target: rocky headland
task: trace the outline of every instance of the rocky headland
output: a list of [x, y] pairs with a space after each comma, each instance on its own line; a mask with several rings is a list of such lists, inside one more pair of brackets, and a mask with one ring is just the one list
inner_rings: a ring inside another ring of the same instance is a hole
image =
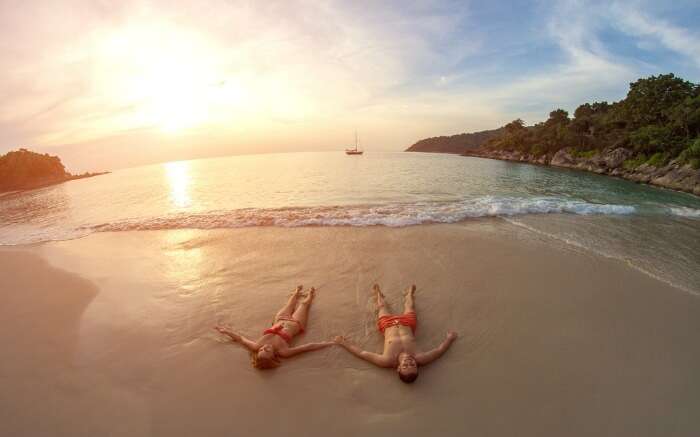
[[[626, 98], [610, 103], [606, 101], [580, 104], [571, 118], [567, 110], [557, 108], [550, 112], [548, 119], [528, 126], [519, 118], [508, 123], [500, 129], [450, 137], [438, 137], [421, 140], [407, 150], [452, 153], [458, 152], [463, 155], [567, 168], [624, 178], [629, 180], [700, 195], [700, 84], [688, 81], [669, 73], [640, 79], [630, 84]], [[468, 144], [461, 138], [470, 138]]]
[[497, 138], [503, 134], [505, 128], [497, 128], [499, 129], [488, 130], [470, 133], [463, 133], [454, 135], [433, 137], [420, 140], [409, 147], [406, 151], [413, 152], [442, 153], [462, 154], [466, 152], [480, 147], [488, 141]]
[[28, 190], [56, 184], [68, 181], [101, 175], [110, 172], [104, 172], [72, 174], [66, 170], [59, 157], [34, 152], [21, 148], [16, 151], [12, 151], [0, 156], [0, 193], [14, 191]]
[[635, 152], [624, 148], [608, 148], [596, 153], [581, 153], [572, 148], [568, 147], [558, 151], [552, 155], [538, 155], [512, 150], [499, 150], [477, 149], [467, 151], [462, 155], [502, 160], [581, 170], [604, 175], [619, 177], [633, 181], [690, 193], [700, 196], [700, 169], [695, 169], [689, 164], [683, 163], [676, 159], [663, 166], [655, 166], [648, 163], [636, 164], [632, 158]]

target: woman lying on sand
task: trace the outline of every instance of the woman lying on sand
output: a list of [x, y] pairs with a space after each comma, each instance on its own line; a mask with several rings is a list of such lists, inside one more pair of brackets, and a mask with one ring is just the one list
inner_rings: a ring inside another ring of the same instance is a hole
[[310, 305], [315, 295], [315, 290], [312, 286], [307, 295], [301, 300], [303, 286], [299, 285], [291, 295], [287, 303], [276, 315], [272, 326], [264, 331], [262, 337], [255, 341], [249, 339], [232, 331], [226, 327], [218, 326], [214, 329], [230, 337], [233, 341], [242, 345], [250, 351], [252, 365], [258, 369], [270, 369], [280, 365], [280, 358], [286, 358], [306, 352], [321, 349], [333, 345], [330, 341], [326, 342], [310, 343], [295, 347], [289, 347], [293, 337], [303, 332], [307, 323], [308, 314]]

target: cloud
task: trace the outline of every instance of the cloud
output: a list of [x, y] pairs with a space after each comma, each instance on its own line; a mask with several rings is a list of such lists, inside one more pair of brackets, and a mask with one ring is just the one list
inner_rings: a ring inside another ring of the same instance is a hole
[[[213, 83], [224, 84], [246, 102], [233, 107], [222, 101], [202, 103], [220, 124], [243, 123], [292, 123], [314, 118], [324, 121], [334, 118], [362, 116], [366, 108], [387, 104], [411, 84], [420, 84], [423, 77], [432, 77], [473, 50], [473, 44], [458, 38], [457, 31], [467, 12], [463, 5], [435, 8], [417, 1], [388, 4], [344, 2], [327, 2], [312, 8], [303, 2], [285, 1], [258, 2], [211, 0], [205, 3], [184, 1], [164, 2], [125, 2], [114, 15], [99, 3], [40, 4], [31, 2], [23, 8], [4, 6], [2, 23], [18, 43], [3, 45], [3, 60], [0, 81], [8, 87], [0, 92], [7, 103], [0, 112], [0, 124], [10, 125], [28, 141], [46, 145], [85, 141], [136, 128], [155, 128], [154, 106], [169, 104], [153, 102], [167, 93], [162, 81], [150, 79], [154, 84], [138, 83], [154, 75], [154, 57], [163, 65], [173, 64], [172, 74], [182, 73], [181, 64], [196, 65], [207, 63], [212, 73], [197, 70], [187, 85], [197, 92], [199, 104]], [[172, 75], [163, 70], [163, 81], [172, 81]], [[181, 54], [188, 51], [194, 56], [189, 61]]]
[[[522, 74], [513, 66], [503, 80], [489, 82], [451, 81], [460, 83], [432, 92], [432, 100], [443, 102], [434, 105], [453, 108], [471, 117], [472, 127], [495, 127], [515, 118], [524, 118], [529, 124], [543, 120], [551, 110], [560, 107], [572, 110], [580, 104], [592, 100], [608, 100], [621, 98], [626, 90], [626, 84], [638, 77], [639, 73], [633, 65], [613, 56], [606, 48], [605, 42], [598, 35], [607, 15], [606, 11], [578, 1], [562, 1], [547, 9], [541, 20], [542, 33], [518, 35], [535, 48], [525, 52], [532, 58], [532, 63], [537, 63], [541, 57], [536, 51], [539, 46], [547, 47], [547, 51], [556, 51], [560, 54], [555, 59], [536, 67], [532, 73]], [[488, 69], [480, 75], [488, 77], [490, 66], [479, 60], [479, 53], [474, 53], [476, 67]], [[536, 16], [543, 11], [535, 11]], [[497, 46], [489, 50], [498, 50]]]
[[658, 17], [652, 17], [641, 11], [636, 7], [630, 7], [630, 5], [617, 2], [612, 5], [611, 10], [615, 22], [619, 29], [628, 34], [643, 39], [640, 43], [642, 47], [650, 41], [657, 42], [672, 51], [683, 56], [690, 62], [700, 68], [700, 34], [678, 26]]
[[637, 75], [634, 68], [609, 53], [604, 42], [598, 35], [601, 25], [601, 11], [584, 2], [576, 1], [563, 1], [557, 3], [548, 18], [547, 29], [550, 39], [563, 53], [563, 62], [551, 65], [549, 71], [519, 80], [501, 90], [501, 99], [511, 97], [520, 101], [524, 99], [550, 105], [549, 108], [577, 105], [589, 100], [617, 94], [614, 90], [620, 90], [620, 85], [625, 84]]
[[[399, 149], [421, 137], [493, 128], [519, 116], [532, 123], [544, 119], [549, 111], [559, 106], [571, 110], [584, 101], [620, 99], [629, 83], [650, 69], [641, 59], [614, 51], [607, 33], [613, 27], [631, 44], [660, 44], [699, 66], [698, 35], [637, 6], [571, 0], [525, 7], [457, 1], [429, 2], [328, 1], [313, 4], [299, 0], [255, 2], [239, 0], [165, 1], [127, 0], [119, 3], [72, 0], [22, 3], [0, 2], [0, 24], [6, 37], [0, 43], [0, 148], [97, 143], [107, 144], [160, 142], [164, 144], [213, 141], [223, 144], [255, 144], [261, 151], [287, 150], [286, 138], [292, 138], [299, 149], [332, 148], [357, 127], [368, 137], [377, 139], [377, 148]], [[179, 139], [165, 131], [174, 125], [187, 126]], [[232, 153], [244, 149], [231, 145]]]
[[[536, 12], [544, 17], [543, 26], [546, 30], [544, 36], [561, 55], [560, 60], [547, 62], [543, 69], [534, 73], [519, 75], [515, 70], [505, 83], [483, 87], [462, 86], [459, 93], [465, 97], [492, 105], [502, 116], [522, 117], [531, 122], [542, 120], [550, 110], [559, 107], [572, 110], [581, 103], [597, 100], [617, 100], [623, 97], [627, 90], [627, 84], [659, 68], [674, 68], [658, 60], [659, 64], [651, 67], [647, 60], [611, 51], [610, 28], [622, 31], [622, 45], [652, 46], [657, 43], [683, 56], [686, 61], [695, 65], [700, 65], [700, 37], [689, 30], [672, 24], [668, 21], [644, 11], [644, 6], [638, 2], [617, 2], [612, 5], [601, 2], [586, 2], [575, 0], [569, 0], [547, 5]], [[537, 62], [536, 50], [531, 50], [533, 62]]]

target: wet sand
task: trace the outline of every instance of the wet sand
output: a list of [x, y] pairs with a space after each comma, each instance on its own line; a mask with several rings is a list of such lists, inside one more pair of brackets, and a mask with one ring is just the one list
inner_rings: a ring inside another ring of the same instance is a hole
[[[94, 234], [80, 240], [0, 249], [0, 308], [3, 357], [0, 363], [0, 436], [41, 435], [66, 436], [325, 435], [632, 436], [694, 436], [700, 432], [700, 349], [696, 346], [700, 324], [700, 299], [644, 275], [620, 262], [587, 254], [495, 219], [458, 224], [400, 228], [255, 228], [213, 231], [155, 231]], [[382, 338], [375, 332], [370, 287], [379, 281], [394, 308], [401, 308], [401, 290], [411, 283], [417, 284], [418, 342], [423, 349], [438, 345], [449, 328], [460, 332], [460, 338], [443, 358], [424, 369], [414, 385], [401, 384], [393, 371], [374, 368], [337, 347], [291, 359], [274, 371], [259, 372], [251, 368], [247, 353], [212, 332], [215, 322], [227, 323], [251, 338], [259, 336], [296, 283], [319, 287], [306, 332], [294, 344], [345, 334], [365, 348], [380, 351]]]

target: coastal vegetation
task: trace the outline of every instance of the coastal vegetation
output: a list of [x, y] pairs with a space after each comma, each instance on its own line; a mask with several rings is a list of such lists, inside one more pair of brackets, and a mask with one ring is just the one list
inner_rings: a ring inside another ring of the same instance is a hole
[[468, 150], [480, 147], [489, 140], [500, 137], [503, 134], [504, 128], [489, 130], [471, 133], [465, 133], [449, 136], [442, 136], [423, 139], [410, 146], [406, 151], [417, 152], [427, 152], [450, 153], [462, 154]]
[[529, 154], [537, 157], [546, 156], [551, 157], [564, 148], [569, 148], [572, 156], [590, 158], [609, 148], [623, 148], [630, 151], [630, 155], [624, 162], [625, 168], [632, 169], [645, 164], [660, 168], [672, 161], [690, 165], [696, 169], [700, 168], [700, 85], [693, 83], [670, 74], [666, 74], [640, 79], [632, 83], [625, 99], [612, 103], [604, 102], [584, 103], [575, 110], [572, 119], [567, 111], [560, 109], [553, 110], [546, 121], [527, 127], [521, 119], [517, 119], [504, 126], [503, 134], [486, 142], [482, 147], [487, 150], [509, 150]]
[[63, 182], [69, 180], [94, 176], [105, 173], [85, 173], [77, 175], [73, 175], [66, 170], [59, 157], [34, 152], [21, 148], [16, 151], [12, 151], [0, 156], [0, 192], [31, 189]]
[[[585, 103], [577, 107], [572, 118], [565, 109], [556, 109], [550, 112], [548, 120], [527, 127], [522, 119], [513, 120], [498, 130], [421, 140], [406, 151], [457, 153], [465, 155], [570, 168], [614, 176], [700, 195], [700, 86], [671, 74], [664, 74], [640, 79], [632, 83], [625, 98], [617, 102], [601, 102]], [[466, 135], [479, 140], [461, 144], [461, 149], [454, 147], [454, 142]], [[479, 135], [488, 132], [489, 136]]]

